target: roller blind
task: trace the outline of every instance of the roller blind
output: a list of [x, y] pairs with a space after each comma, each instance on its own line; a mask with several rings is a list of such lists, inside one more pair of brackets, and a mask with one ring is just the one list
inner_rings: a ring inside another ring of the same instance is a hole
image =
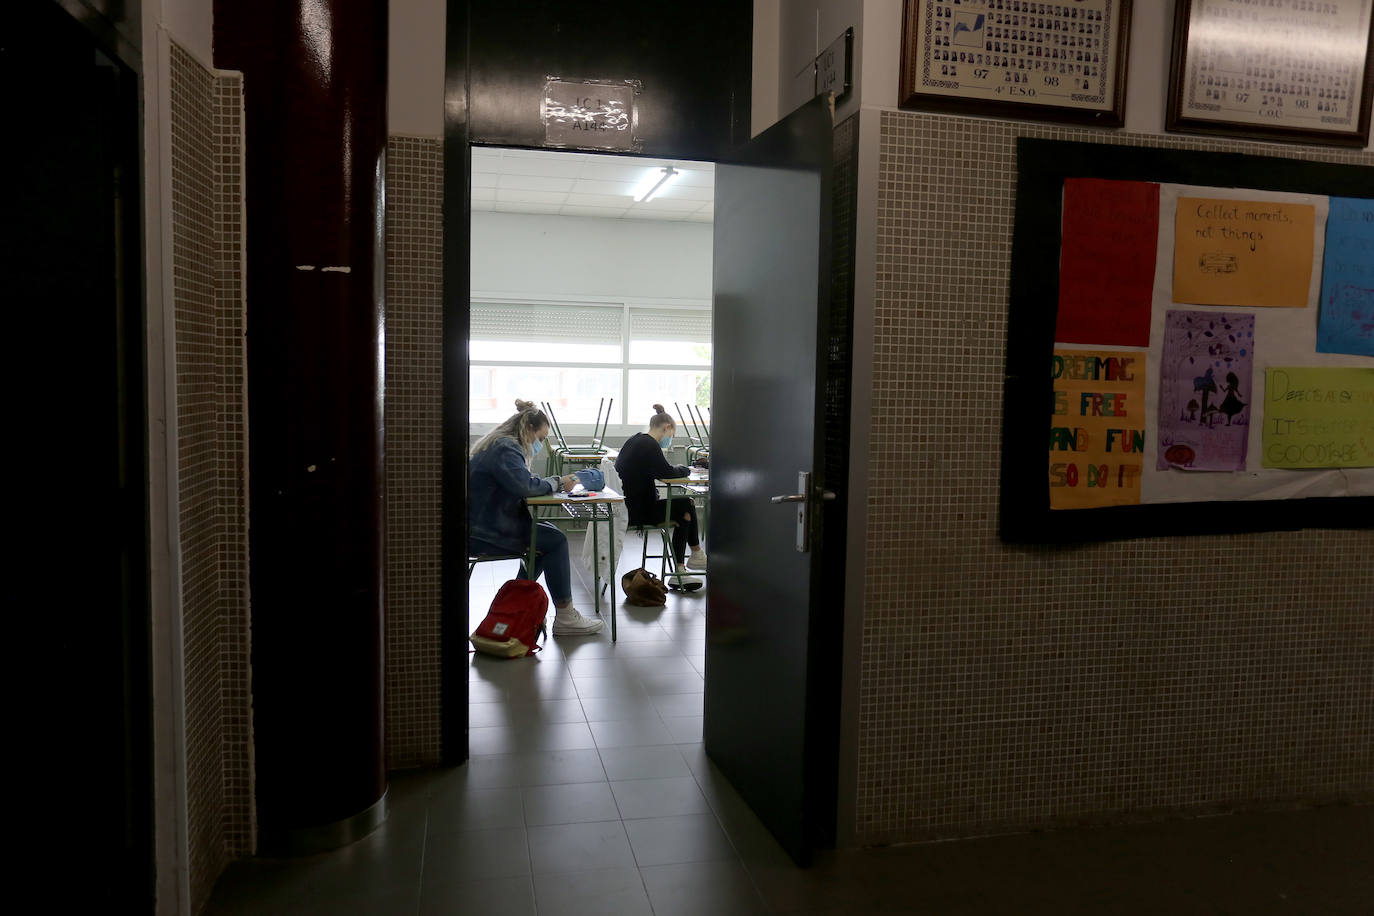
[[632, 340], [687, 341], [697, 343], [711, 343], [711, 315], [708, 309], [656, 309], [632, 308], [630, 312], [630, 331]]
[[620, 345], [622, 337], [622, 308], [615, 306], [573, 306], [569, 305], [473, 302], [471, 306], [470, 331], [472, 340], [526, 341], [548, 343], [572, 343]]

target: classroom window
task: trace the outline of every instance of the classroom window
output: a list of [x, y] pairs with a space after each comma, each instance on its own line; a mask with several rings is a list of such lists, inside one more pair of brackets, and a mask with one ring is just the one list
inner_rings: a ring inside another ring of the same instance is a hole
[[509, 417], [514, 412], [514, 401], [518, 398], [550, 403], [561, 423], [591, 423], [595, 421], [598, 405], [602, 398], [615, 398], [618, 404], [621, 399], [621, 374], [618, 368], [607, 368], [536, 366], [483, 366], [472, 364], [470, 368], [470, 423], [497, 423]]
[[616, 399], [610, 422], [636, 424], [648, 417], [653, 403], [661, 403], [674, 413], [674, 404], [709, 407], [711, 390], [711, 319], [709, 307], [653, 307], [624, 304], [581, 304], [474, 301], [471, 306], [469, 416], [472, 423], [496, 423], [510, 415], [516, 397], [551, 403], [561, 424], [592, 424], [605, 401]]
[[711, 372], [697, 370], [631, 369], [629, 373], [629, 399], [632, 413], [631, 422], [638, 420], [646, 421], [652, 412], [652, 404], [657, 403], [664, 405], [675, 416], [680, 412], [678, 407], [692, 406], [709, 407]]

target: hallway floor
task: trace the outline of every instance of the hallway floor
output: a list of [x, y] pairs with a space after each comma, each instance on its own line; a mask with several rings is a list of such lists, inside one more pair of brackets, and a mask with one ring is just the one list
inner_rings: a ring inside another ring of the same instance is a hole
[[[738, 914], [949, 914], [1101, 914], [1369, 916], [1374, 913], [1374, 805], [1221, 817], [822, 854], [810, 870], [797, 870], [703, 753], [701, 740], [706, 601], [671, 593], [666, 609], [619, 608], [619, 643], [610, 643], [609, 628], [597, 637], [555, 639], [534, 659], [511, 661], [471, 657], [470, 762], [459, 769], [392, 773], [390, 820], [380, 831], [346, 849], [304, 860], [235, 862], [219, 880], [209, 914], [561, 916], [734, 916]], [[481, 619], [498, 585], [515, 574], [513, 562], [479, 565], [471, 583], [473, 627]], [[590, 576], [576, 595], [579, 610], [591, 614]]]

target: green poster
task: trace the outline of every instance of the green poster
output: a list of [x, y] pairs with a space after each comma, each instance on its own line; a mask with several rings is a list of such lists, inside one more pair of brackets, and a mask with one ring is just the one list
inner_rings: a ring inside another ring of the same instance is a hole
[[1262, 440], [1263, 466], [1269, 468], [1350, 468], [1374, 466], [1374, 368], [1277, 367], [1265, 369], [1266, 381]]

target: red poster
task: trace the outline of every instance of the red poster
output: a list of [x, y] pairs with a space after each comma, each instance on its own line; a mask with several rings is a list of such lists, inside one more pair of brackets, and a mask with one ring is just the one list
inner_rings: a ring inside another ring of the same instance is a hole
[[1060, 343], [1099, 346], [1148, 346], [1152, 292], [1154, 283], [1159, 213], [1159, 186], [1144, 182], [1067, 178], [1064, 189], [1058, 314], [1055, 339]]

